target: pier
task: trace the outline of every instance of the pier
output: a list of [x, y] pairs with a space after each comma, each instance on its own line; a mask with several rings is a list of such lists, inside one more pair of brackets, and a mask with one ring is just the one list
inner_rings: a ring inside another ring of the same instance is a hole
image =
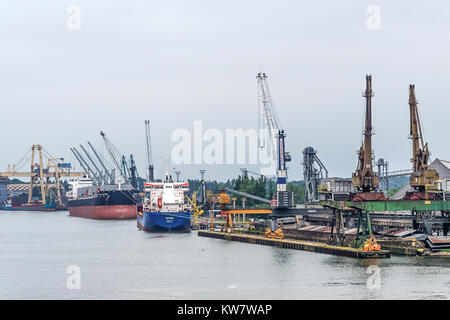
[[278, 247], [288, 249], [300, 250], [348, 257], [364, 259], [373, 258], [390, 258], [390, 253], [388, 250], [368, 251], [362, 251], [364, 250], [348, 247], [338, 246], [315, 242], [290, 239], [272, 239], [257, 235], [253, 235], [221, 232], [198, 230], [198, 236], [207, 237], [217, 239], [255, 244]]

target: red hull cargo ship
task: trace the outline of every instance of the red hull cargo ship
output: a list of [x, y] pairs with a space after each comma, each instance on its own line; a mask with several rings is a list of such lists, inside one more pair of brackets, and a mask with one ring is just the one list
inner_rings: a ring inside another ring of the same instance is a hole
[[136, 219], [137, 205], [138, 201], [133, 190], [124, 185], [120, 186], [121, 185], [92, 186], [90, 179], [82, 179], [72, 184], [71, 195], [68, 200], [69, 215], [79, 217], [94, 219]]
[[112, 190], [110, 191], [100, 191], [94, 195], [80, 198], [68, 201], [69, 215], [74, 216], [95, 219], [136, 219], [136, 202], [137, 202], [132, 190]]

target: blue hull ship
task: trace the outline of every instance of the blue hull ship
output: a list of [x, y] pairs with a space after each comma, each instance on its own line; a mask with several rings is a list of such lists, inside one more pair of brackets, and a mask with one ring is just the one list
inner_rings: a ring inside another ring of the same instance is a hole
[[183, 232], [189, 232], [191, 228], [191, 220], [192, 208], [190, 204], [185, 201], [185, 194], [189, 189], [189, 182], [171, 182], [166, 173], [166, 182], [148, 182], [144, 183], [144, 190], [147, 194], [143, 199], [142, 203], [138, 204], [137, 209], [137, 227], [142, 230], [154, 232], [174, 231]]
[[137, 219], [137, 223], [139, 228], [145, 231], [162, 232], [167, 231], [188, 232], [190, 231], [191, 211], [177, 212], [157, 212], [147, 211], [139, 212], [138, 210]]

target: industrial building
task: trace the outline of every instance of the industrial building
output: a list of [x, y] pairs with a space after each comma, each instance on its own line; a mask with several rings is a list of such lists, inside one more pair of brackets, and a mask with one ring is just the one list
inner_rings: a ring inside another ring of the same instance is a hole
[[[436, 158], [430, 165], [430, 168], [434, 169], [437, 171], [440, 180], [450, 180], [450, 161], [448, 161]], [[412, 191], [412, 188], [408, 183], [401, 188], [392, 196], [389, 198], [392, 200], [399, 200], [403, 198], [406, 194], [408, 192]]]
[[439, 159], [435, 159], [430, 166], [437, 171], [438, 174], [440, 179], [445, 180], [450, 180], [450, 161], [443, 160]]

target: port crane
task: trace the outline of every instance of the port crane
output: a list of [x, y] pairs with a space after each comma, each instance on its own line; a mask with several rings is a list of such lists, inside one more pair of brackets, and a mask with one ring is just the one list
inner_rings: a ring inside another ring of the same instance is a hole
[[423, 199], [428, 200], [433, 198], [433, 195], [428, 193], [428, 189], [431, 189], [435, 181], [439, 179], [439, 175], [435, 169], [429, 167], [430, 151], [429, 153], [428, 143], [424, 143], [421, 124], [418, 111], [417, 102], [415, 94], [415, 85], [411, 84], [409, 87], [409, 97], [410, 119], [410, 138], [412, 141], [412, 156], [411, 161], [413, 165], [412, 168], [412, 172], [410, 176], [410, 186], [415, 190], [406, 194], [406, 199], [415, 200]]
[[[275, 170], [276, 180], [276, 187], [277, 191], [273, 204], [275, 208], [287, 208], [293, 206], [293, 192], [287, 192], [287, 171], [286, 162], [292, 161], [289, 152], [285, 152], [285, 139], [286, 135], [282, 127], [274, 106], [270, 93], [267, 81], [267, 75], [261, 72], [257, 74], [258, 89], [259, 119], [259, 134], [259, 148], [266, 148], [266, 138], [268, 141], [268, 148], [270, 153], [272, 166]], [[260, 136], [262, 132], [262, 138]]]
[[352, 175], [352, 185], [356, 188], [357, 192], [351, 195], [352, 201], [386, 200], [383, 192], [378, 192], [379, 180], [378, 175], [374, 172], [373, 167], [372, 134], [373, 136], [372, 117], [372, 98], [374, 95], [372, 89], [372, 75], [366, 75], [366, 88], [363, 97], [365, 97], [365, 121], [362, 144], [358, 152], [358, 163], [356, 171]]
[[98, 179], [101, 184], [108, 184], [108, 177], [100, 170], [95, 162], [92, 158], [91, 156], [85, 148], [80, 143], [80, 146], [83, 151], [95, 169], [96, 170]]
[[[258, 138], [259, 148], [264, 149], [269, 153], [271, 164], [268, 172], [267, 176], [276, 176], [276, 192], [273, 200], [269, 200], [227, 188], [223, 189], [225, 195], [225, 191], [256, 200], [261, 202], [270, 204], [272, 208], [271, 220], [272, 219], [271, 227], [266, 230], [266, 237], [271, 238], [282, 238], [284, 235], [280, 228], [275, 229], [275, 214], [283, 212], [284, 213], [294, 206], [294, 197], [293, 192], [287, 192], [287, 169], [286, 162], [291, 161], [291, 156], [285, 149], [285, 139], [286, 135], [282, 127], [274, 106], [273, 101], [271, 97], [266, 74], [261, 72], [256, 75], [258, 88], [258, 123], [259, 131]], [[227, 230], [231, 223], [231, 211], [227, 210]], [[244, 167], [242, 171], [245, 176], [250, 172]], [[242, 209], [239, 213], [246, 214], [248, 209]], [[212, 203], [218, 202], [209, 200]], [[262, 176], [261, 173], [256, 175]]]
[[139, 174], [138, 174], [136, 165], [132, 154], [130, 154], [130, 164], [128, 170], [129, 174], [129, 178], [130, 182], [135, 189], [138, 189], [138, 182]]
[[[267, 80], [267, 75], [261, 72], [256, 75], [258, 86], [258, 104], [259, 110], [258, 114], [259, 136], [259, 147], [264, 150], [267, 138], [269, 152], [271, 159], [271, 170], [275, 169], [276, 181], [276, 193], [270, 205], [276, 210], [284, 210], [293, 207], [294, 201], [294, 197], [293, 192], [287, 192], [287, 169], [286, 162], [291, 161], [291, 156], [285, 149], [285, 139], [286, 135], [283, 129], [272, 100]], [[272, 220], [271, 227], [266, 230], [266, 237], [271, 238], [282, 238], [283, 234], [280, 228], [275, 229], [275, 219], [272, 214]]]
[[132, 155], [130, 155], [130, 166], [127, 162], [125, 156], [121, 154], [118, 150], [112, 143], [103, 131], [101, 131], [100, 134], [103, 139], [106, 149], [108, 153], [113, 161], [114, 165], [118, 171], [121, 178], [125, 183], [130, 183], [136, 190], [137, 186], [137, 178], [139, 177], [137, 173], [137, 169]]
[[108, 170], [109, 169], [105, 166], [104, 162], [99, 155], [96, 150], [88, 140], [88, 144], [92, 150], [98, 161], [104, 170], [105, 174], [109, 177], [109, 184], [115, 184], [115, 173], [114, 169]]
[[101, 179], [99, 177], [92, 169], [87, 162], [80, 153], [75, 147], [74, 147], [70, 149], [75, 156], [78, 161], [83, 169], [87, 174], [89, 178], [90, 179], [95, 183], [93, 184], [101, 185], [102, 183]]
[[106, 134], [102, 131], [100, 131], [100, 134], [103, 139], [105, 147], [112, 160], [114, 165], [118, 171], [120, 176], [122, 177], [122, 180], [126, 181], [126, 172], [124, 172], [122, 166], [122, 162], [118, 162], [122, 160], [120, 156], [120, 160], [118, 158], [120, 153], [118, 151], [106, 136]]
[[[33, 145], [27, 153], [20, 161], [11, 167], [14, 169], [4, 172], [0, 172], [0, 177], [29, 177], [30, 179], [29, 187], [28, 204], [33, 204], [32, 196], [33, 190], [35, 186], [39, 186], [41, 199], [36, 201], [43, 204], [47, 204], [47, 197], [50, 191], [50, 187], [55, 187], [56, 191], [56, 200], [59, 207], [63, 207], [60, 179], [64, 177], [81, 177], [87, 174], [84, 172], [75, 172], [71, 171], [72, 167], [70, 163], [64, 162], [64, 158], [55, 158], [39, 144]], [[16, 168], [19, 168], [28, 155], [31, 157], [30, 170], [29, 172], [24, 172], [16, 171]], [[50, 179], [54, 179], [54, 184], [50, 184]], [[44, 164], [44, 158], [47, 158], [47, 165]]]
[[84, 153], [88, 157], [89, 162], [85, 159], [81, 153], [75, 147], [70, 149], [75, 156], [78, 161], [89, 177], [96, 185], [111, 184], [115, 183], [114, 173], [114, 169], [109, 171], [95, 149], [88, 140], [88, 144], [92, 150], [98, 161], [104, 170], [105, 171], [101, 171], [97, 164], [91, 155], [81, 143], [80, 146]]
[[147, 180], [151, 182], [154, 181], [154, 168], [152, 158], [151, 144], [150, 129], [150, 124], [149, 120], [145, 120], [145, 124], [146, 142], [147, 167], [148, 166]]

